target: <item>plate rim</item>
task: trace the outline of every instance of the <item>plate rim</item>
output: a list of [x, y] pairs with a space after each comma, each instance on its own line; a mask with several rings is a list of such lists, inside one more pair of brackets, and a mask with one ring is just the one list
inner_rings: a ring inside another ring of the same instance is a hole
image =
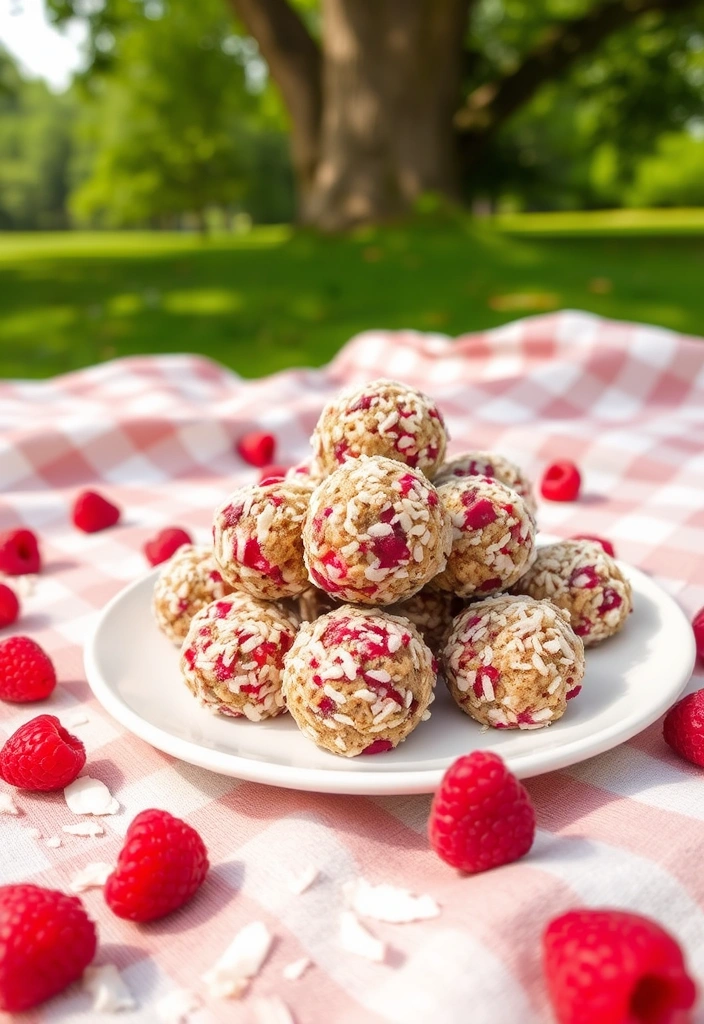
[[[344, 795], [380, 796], [431, 793], [436, 790], [448, 766], [415, 770], [346, 772], [336, 769], [282, 765], [237, 754], [214, 750], [189, 740], [178, 737], [143, 718], [129, 707], [113, 690], [98, 667], [96, 649], [100, 633], [116, 606], [150, 579], [156, 580], [162, 567], [158, 566], [120, 589], [101, 610], [84, 644], [84, 667], [91, 692], [106, 711], [129, 732], [166, 754], [199, 767], [242, 780], [296, 790]], [[693, 633], [688, 627], [689, 671], [675, 686], [663, 687], [661, 699], [650, 705], [647, 714], [615, 722], [601, 730], [596, 744], [584, 737], [550, 751], [505, 757], [507, 764], [517, 777], [525, 779], [566, 768], [599, 755], [627, 741], [650, 726], [670, 707], [686, 688], [695, 665], [696, 651]], [[690, 625], [684, 611], [668, 592], [643, 571], [617, 559], [619, 565], [632, 579], [639, 578], [656, 591], [686, 627]]]

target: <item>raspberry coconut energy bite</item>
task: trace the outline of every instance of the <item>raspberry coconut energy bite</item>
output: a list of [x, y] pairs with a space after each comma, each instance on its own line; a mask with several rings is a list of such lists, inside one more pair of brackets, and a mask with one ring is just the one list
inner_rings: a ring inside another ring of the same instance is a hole
[[533, 492], [533, 484], [517, 465], [501, 455], [488, 451], [471, 451], [462, 454], [444, 463], [440, 468], [435, 479], [436, 486], [449, 482], [454, 478], [461, 478], [475, 476], [483, 476], [496, 479], [517, 492], [524, 500], [531, 512], [535, 516], [537, 505]]
[[539, 548], [533, 566], [515, 587], [515, 591], [538, 599], [545, 598], [569, 612], [571, 624], [576, 634], [582, 638], [585, 645], [593, 645], [618, 632], [624, 625], [632, 608], [632, 592], [630, 583], [624, 576], [614, 559], [606, 553], [600, 544], [584, 540], [568, 540]]
[[462, 607], [462, 601], [448, 593], [427, 587], [406, 601], [393, 605], [388, 609], [391, 613], [408, 619], [416, 628], [432, 652], [440, 651], [448, 636], [452, 625], [454, 613]]
[[181, 643], [188, 631], [192, 617], [212, 601], [223, 597], [231, 592], [231, 587], [224, 581], [210, 549], [202, 546], [185, 545], [180, 547], [163, 567], [155, 585], [152, 606], [157, 623], [161, 631], [174, 642]]
[[452, 549], [446, 569], [433, 580], [432, 586], [461, 597], [486, 596], [511, 587], [527, 570], [535, 558], [535, 521], [524, 501], [517, 493], [495, 479], [479, 476], [455, 479], [439, 486], [438, 495], [450, 515], [453, 527]]
[[345, 464], [320, 483], [312, 495], [303, 532], [304, 552], [310, 578], [314, 584], [339, 600], [368, 605], [385, 605], [409, 598], [444, 568], [451, 543], [451, 524], [435, 489], [421, 473], [388, 458], [363, 456]]
[[298, 625], [294, 617], [287, 614], [276, 604], [263, 602], [242, 593], [236, 593], [208, 605], [194, 617], [181, 651], [181, 670], [187, 686], [203, 705], [214, 712], [233, 717], [246, 717], [253, 722], [281, 714], [286, 710], [281, 685], [284, 656], [292, 646]]
[[363, 753], [379, 753], [392, 749], [407, 737], [420, 721], [431, 717], [428, 708], [433, 699], [436, 676], [434, 659], [415, 628], [408, 621], [379, 610], [342, 606], [332, 612], [302, 626], [285, 663], [283, 690], [289, 711], [304, 734], [326, 750], [349, 758]]
[[537, 601], [528, 597], [500, 596], [474, 603], [457, 617], [443, 653], [446, 683], [454, 700], [463, 711], [480, 723], [498, 728], [539, 729], [557, 720], [564, 714], [567, 700], [578, 694], [584, 672], [584, 645], [569, 626], [569, 614], [546, 601]]
[[431, 479], [442, 462], [447, 442], [447, 432], [440, 412], [432, 400], [420, 392], [396, 381], [377, 380], [368, 384], [348, 388], [325, 406], [311, 439], [316, 459], [323, 472], [332, 473], [340, 464], [363, 455], [387, 457], [419, 469]]
[[309, 587], [303, 556], [301, 533], [313, 486], [309, 481], [278, 480], [268, 484], [246, 486], [237, 490], [215, 512], [213, 529], [214, 553], [224, 578], [233, 586], [261, 599], [274, 600], [299, 594]]

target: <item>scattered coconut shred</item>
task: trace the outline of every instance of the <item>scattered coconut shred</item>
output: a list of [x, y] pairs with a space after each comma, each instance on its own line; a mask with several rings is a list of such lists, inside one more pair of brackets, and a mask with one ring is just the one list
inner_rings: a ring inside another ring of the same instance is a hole
[[88, 724], [89, 720], [88, 715], [81, 711], [76, 711], [66, 722], [66, 728], [70, 729], [82, 726], [83, 725]]
[[386, 947], [384, 943], [369, 932], [359, 921], [352, 911], [347, 910], [342, 912], [340, 919], [339, 940], [340, 946], [347, 951], [369, 960], [380, 963], [384, 961], [386, 953]]
[[45, 845], [50, 848], [54, 849], [59, 848], [62, 844], [62, 839], [58, 836], [53, 836], [45, 839]]
[[85, 776], [77, 779], [64, 789], [64, 795], [68, 808], [75, 814], [110, 815], [117, 813], [120, 809], [120, 804], [111, 794], [107, 786], [102, 782], [89, 776]]
[[157, 1002], [155, 1009], [158, 1020], [165, 1024], [189, 1024], [194, 1014], [202, 1018], [200, 1012], [203, 1008], [203, 1003], [199, 995], [191, 989], [176, 989], [164, 996]]
[[97, 1012], [115, 1013], [126, 1010], [132, 1010], [136, 1008], [136, 1004], [130, 992], [116, 967], [112, 964], [87, 967], [83, 975], [82, 986], [93, 998], [93, 1004], [92, 1009]]
[[372, 885], [363, 877], [344, 884], [343, 889], [344, 897], [349, 907], [359, 916], [389, 923], [406, 923], [433, 918], [439, 915], [440, 909], [435, 900], [429, 895], [414, 895], [407, 890], [387, 884]]
[[211, 998], [240, 998], [248, 987], [250, 981], [258, 974], [268, 955], [273, 941], [273, 936], [265, 924], [259, 921], [254, 921], [242, 928], [212, 968], [202, 976]]
[[289, 981], [298, 981], [313, 963], [308, 957], [303, 957], [286, 965], [282, 971], [282, 976]]
[[303, 870], [300, 874], [291, 878], [288, 884], [289, 891], [297, 895], [301, 895], [310, 888], [317, 879], [319, 875], [319, 870], [311, 865]]
[[107, 879], [114, 869], [114, 865], [103, 862], [89, 862], [73, 876], [70, 882], [70, 890], [74, 893], [81, 893], [92, 888], [102, 888], [105, 884]]
[[83, 836], [96, 837], [104, 834], [105, 830], [99, 823], [91, 821], [87, 821], [62, 826], [62, 831], [68, 834], [79, 836]]
[[258, 999], [253, 1003], [254, 1017], [257, 1024], [295, 1024], [294, 1018], [285, 1003], [277, 996], [271, 996]]
[[19, 815], [19, 810], [14, 802], [12, 795], [4, 792], [0, 792], [0, 814], [5, 814], [15, 816]]

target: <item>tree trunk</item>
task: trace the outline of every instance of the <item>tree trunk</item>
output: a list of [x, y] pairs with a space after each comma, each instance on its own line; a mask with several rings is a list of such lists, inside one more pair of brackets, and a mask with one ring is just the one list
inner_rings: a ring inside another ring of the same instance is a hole
[[384, 221], [407, 212], [421, 193], [433, 191], [454, 199], [457, 195], [456, 151], [453, 119], [460, 91], [462, 51], [468, 0], [323, 0], [323, 108], [316, 168], [312, 183], [302, 193], [301, 220], [327, 230], [336, 230], [359, 223]]

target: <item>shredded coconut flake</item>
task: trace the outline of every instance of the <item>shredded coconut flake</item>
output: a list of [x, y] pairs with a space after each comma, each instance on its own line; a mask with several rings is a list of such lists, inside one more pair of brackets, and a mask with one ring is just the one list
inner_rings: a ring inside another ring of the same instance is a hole
[[318, 869], [313, 866], [308, 866], [297, 876], [292, 878], [289, 882], [289, 886], [290, 891], [297, 895], [304, 893], [315, 882], [318, 877], [319, 873]]
[[405, 923], [437, 917], [440, 911], [436, 901], [429, 895], [416, 896], [407, 890], [387, 884], [372, 885], [363, 877], [344, 885], [344, 895], [351, 908], [360, 916], [390, 923]]
[[312, 966], [312, 962], [308, 957], [303, 957], [286, 965], [283, 969], [282, 974], [285, 980], [294, 981], [299, 980], [310, 966]]
[[81, 893], [92, 888], [100, 888], [104, 886], [109, 876], [114, 869], [114, 866], [105, 862], [90, 862], [74, 875], [70, 882], [70, 888], [73, 893]]
[[251, 979], [256, 976], [266, 959], [272, 945], [273, 937], [266, 925], [259, 921], [254, 921], [242, 928], [212, 968], [202, 976], [211, 997], [216, 998], [239, 997], [244, 994]]
[[45, 839], [45, 845], [48, 847], [53, 849], [61, 847], [62, 842], [61, 838], [57, 836], [53, 836]]
[[76, 711], [65, 723], [67, 729], [75, 728], [89, 723], [88, 715], [81, 711]]
[[5, 814], [15, 816], [19, 815], [19, 810], [14, 802], [12, 795], [10, 793], [0, 792], [0, 814]]
[[83, 975], [82, 983], [83, 987], [93, 998], [93, 1010], [97, 1012], [115, 1013], [125, 1010], [132, 1010], [136, 1008], [136, 1004], [130, 992], [116, 967], [110, 963], [104, 965], [87, 967]]
[[79, 778], [64, 789], [64, 796], [69, 809], [75, 814], [110, 815], [117, 813], [120, 808], [118, 801], [113, 797], [105, 784], [99, 780], [87, 776]]
[[26, 834], [28, 838], [37, 839], [41, 838], [41, 832], [39, 828], [34, 827], [30, 827], [26, 829]]
[[270, 997], [260, 998], [254, 1002], [254, 1016], [257, 1024], [295, 1024], [294, 1019], [289, 1009], [283, 1001], [277, 996], [268, 996]]
[[105, 831], [102, 825], [97, 822], [91, 821], [86, 821], [62, 826], [62, 831], [69, 834], [80, 836], [89, 836], [93, 837], [103, 835]]
[[160, 999], [155, 1006], [157, 1018], [164, 1024], [189, 1024], [192, 1015], [202, 1009], [203, 1004], [201, 998], [196, 992], [186, 989], [176, 989]]
[[348, 910], [343, 912], [340, 919], [339, 942], [342, 948], [349, 952], [369, 960], [380, 963], [384, 961], [386, 952], [385, 944], [369, 932], [359, 921], [354, 913]]

